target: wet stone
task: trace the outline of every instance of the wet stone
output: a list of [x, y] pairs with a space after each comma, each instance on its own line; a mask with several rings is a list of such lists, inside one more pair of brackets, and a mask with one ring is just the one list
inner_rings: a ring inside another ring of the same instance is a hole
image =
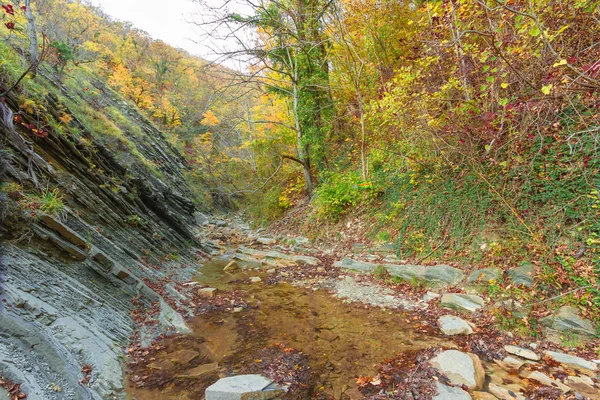
[[508, 388], [498, 385], [494, 383], [490, 383], [488, 389], [490, 393], [491, 393], [499, 399], [513, 400], [524, 400], [526, 399], [523, 395]]
[[563, 353], [551, 351], [546, 351], [545, 355], [549, 357], [555, 361], [570, 367], [575, 368], [586, 369], [594, 372], [598, 370], [598, 365], [595, 363], [576, 356], [571, 355]]

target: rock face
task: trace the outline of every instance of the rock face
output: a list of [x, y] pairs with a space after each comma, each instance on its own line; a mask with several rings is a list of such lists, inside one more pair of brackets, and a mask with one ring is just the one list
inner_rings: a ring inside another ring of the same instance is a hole
[[485, 372], [478, 356], [470, 353], [465, 353], [455, 350], [448, 350], [441, 353], [430, 361], [431, 366], [447, 377], [454, 385], [464, 385], [470, 389], [478, 389], [482, 387], [485, 379]]
[[441, 305], [443, 308], [447, 308], [459, 311], [472, 312], [476, 311], [484, 306], [484, 300], [480, 297], [476, 295], [461, 294], [451, 293], [447, 293], [442, 296], [441, 301]]
[[550, 328], [558, 331], [578, 334], [588, 336], [595, 336], [595, 330], [591, 321], [581, 318], [579, 309], [571, 306], [563, 306], [552, 315], [542, 319], [542, 324]]
[[472, 328], [467, 322], [460, 318], [450, 315], [446, 315], [439, 318], [438, 322], [441, 331], [446, 335], [472, 334], [473, 332]]
[[260, 375], [239, 375], [221, 379], [206, 389], [205, 394], [206, 400], [264, 400], [273, 399], [283, 394], [285, 390], [273, 383], [273, 381]]
[[[166, 330], [185, 332], [187, 328], [181, 315], [146, 284], [166, 276], [168, 268], [157, 270], [154, 265], [170, 266], [164, 260], [165, 256], [177, 254], [180, 266], [173, 278], [188, 282], [197, 268], [194, 247], [200, 248], [192, 233], [196, 223], [195, 207], [189, 199], [192, 195], [184, 179], [184, 161], [152, 123], [98, 82], [106, 106], [117, 109], [145, 134], [136, 136], [122, 130], [123, 137], [117, 140], [101, 132], [94, 132], [78, 120], [77, 115], [53, 95], [44, 98], [45, 116], [34, 117], [21, 112], [22, 122], [54, 127], [54, 121], [40, 121], [36, 118], [57, 118], [64, 114], [72, 116], [72, 122], [60, 134], [49, 128], [48, 137], [33, 139], [29, 130], [11, 123], [13, 113], [19, 109], [18, 101], [9, 94], [1, 105], [0, 114], [8, 116], [0, 122], [1, 141], [12, 149], [5, 180], [22, 183], [28, 192], [34, 192], [34, 188], [57, 188], [62, 194], [65, 205], [58, 216], [29, 217], [12, 199], [6, 218], [0, 222], [0, 233], [4, 239], [17, 239], [23, 235], [28, 239], [0, 245], [0, 369], [5, 377], [20, 383], [31, 400], [123, 398], [123, 381], [122, 348], [127, 346], [134, 327], [130, 314], [133, 298], [141, 293], [141, 303], [160, 302], [160, 324], [144, 336], [149, 338]], [[79, 384], [83, 364], [93, 365], [93, 377], [90, 387]], [[53, 383], [61, 388], [61, 392], [50, 390]], [[31, 147], [21, 145], [24, 141], [34, 143]], [[67, 89], [57, 85], [58, 93]], [[174, 293], [172, 301], [179, 301]]]

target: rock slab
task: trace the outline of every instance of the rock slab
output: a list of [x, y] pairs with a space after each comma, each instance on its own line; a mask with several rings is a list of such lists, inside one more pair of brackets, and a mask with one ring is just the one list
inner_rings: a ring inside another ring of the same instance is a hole
[[468, 335], [474, 333], [471, 327], [467, 322], [462, 319], [452, 315], [445, 315], [439, 318], [438, 323], [441, 331], [446, 335], [457, 335], [464, 334]]
[[283, 394], [284, 390], [273, 384], [273, 381], [260, 375], [251, 374], [249, 375], [241, 375], [224, 378], [221, 379], [206, 389], [205, 394], [205, 400], [263, 400], [272, 399]]
[[473, 312], [476, 311], [484, 306], [484, 300], [480, 296], [474, 295], [451, 293], [447, 293], [442, 296], [441, 301], [441, 305], [443, 308], [447, 308], [459, 311]]
[[478, 389], [482, 387], [485, 379], [485, 371], [478, 356], [471, 353], [465, 353], [455, 350], [446, 350], [430, 360], [431, 366], [447, 377], [454, 385], [464, 385], [470, 389]]
[[525, 263], [520, 266], [509, 270], [508, 275], [511, 282], [515, 285], [520, 286], [531, 287], [533, 283], [533, 277], [535, 270], [533, 264]]
[[563, 332], [569, 332], [589, 336], [595, 336], [595, 330], [592, 322], [581, 317], [579, 309], [572, 306], [562, 306], [556, 313], [541, 320], [542, 324], [552, 329]]

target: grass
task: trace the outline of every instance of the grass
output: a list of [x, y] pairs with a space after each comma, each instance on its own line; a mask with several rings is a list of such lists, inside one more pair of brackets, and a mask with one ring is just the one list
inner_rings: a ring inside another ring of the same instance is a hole
[[19, 206], [34, 217], [38, 217], [45, 214], [46, 215], [57, 216], [61, 212], [65, 205], [63, 196], [57, 188], [51, 190], [47, 189], [38, 194], [26, 194], [19, 202]]

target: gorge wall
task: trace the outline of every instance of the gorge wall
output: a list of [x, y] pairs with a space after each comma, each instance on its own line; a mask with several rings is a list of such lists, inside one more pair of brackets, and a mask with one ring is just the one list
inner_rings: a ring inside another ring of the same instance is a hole
[[[161, 305], [157, 321], [138, 333], [146, 344], [155, 336], [166, 331], [187, 331], [184, 318], [151, 288], [175, 270], [181, 280], [191, 278], [204, 252], [193, 233], [200, 215], [191, 200], [192, 194], [184, 178], [184, 160], [151, 122], [99, 81], [91, 79], [95, 91], [101, 94], [102, 104], [94, 104], [44, 75], [42, 70], [35, 80], [46, 90], [44, 95], [36, 99], [37, 109], [29, 110], [22, 107], [27, 95], [10, 93], [0, 101], [0, 130], [4, 175], [0, 214], [2, 239], [0, 297], [0, 375], [20, 383], [29, 400], [123, 398], [123, 373], [125, 349], [136, 330], [132, 312], [135, 303], [147, 308], [152, 303]], [[32, 193], [39, 197], [58, 195], [65, 204], [55, 215], [42, 212], [35, 201], [28, 201]], [[88, 121], [107, 119], [113, 131], [110, 136]], [[104, 114], [106, 110], [119, 114], [119, 124], [113, 123]], [[59, 120], [69, 122], [55, 129]]]

